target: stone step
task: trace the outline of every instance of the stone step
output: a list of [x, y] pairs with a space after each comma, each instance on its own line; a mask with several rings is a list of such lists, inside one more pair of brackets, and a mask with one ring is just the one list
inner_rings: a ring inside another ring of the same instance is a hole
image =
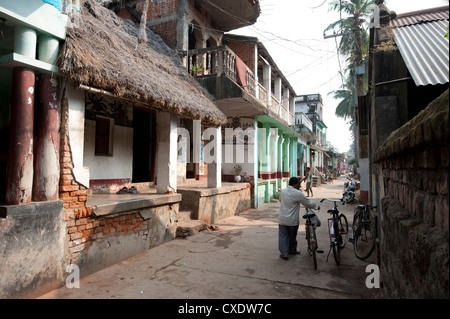
[[179, 238], [183, 238], [194, 235], [195, 234], [201, 231], [206, 230], [208, 226], [206, 222], [199, 220], [187, 220], [189, 221], [184, 221], [178, 222], [176, 233], [177, 237]]
[[192, 216], [192, 211], [190, 210], [180, 210], [177, 215], [177, 220], [179, 223], [182, 222], [191, 220]]
[[317, 187], [319, 184], [319, 177], [317, 176], [312, 176], [312, 185], [313, 187]]

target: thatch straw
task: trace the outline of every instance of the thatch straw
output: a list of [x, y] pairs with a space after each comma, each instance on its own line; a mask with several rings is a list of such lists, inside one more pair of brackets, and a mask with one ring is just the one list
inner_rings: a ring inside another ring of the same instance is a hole
[[167, 111], [188, 119], [198, 119], [209, 125], [226, 124], [226, 117], [212, 101], [213, 99], [187, 71], [181, 63], [180, 58], [157, 36], [150, 29], [146, 28], [147, 43], [140, 44], [136, 50], [136, 42], [138, 38], [138, 28], [133, 22], [119, 18], [111, 11], [102, 6], [93, 0], [84, 0], [81, 6], [80, 24], [75, 27], [68, 28], [66, 40], [59, 55], [58, 64], [62, 74], [69, 78], [77, 85], [83, 85], [111, 92], [114, 96], [131, 100], [145, 105], [150, 108]]

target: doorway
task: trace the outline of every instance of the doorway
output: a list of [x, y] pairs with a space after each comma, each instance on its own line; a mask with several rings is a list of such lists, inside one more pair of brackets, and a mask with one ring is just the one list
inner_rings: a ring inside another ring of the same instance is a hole
[[132, 183], [149, 182], [155, 182], [155, 161], [156, 139], [156, 117], [154, 113], [147, 111], [134, 108], [133, 111], [133, 156], [132, 179]]

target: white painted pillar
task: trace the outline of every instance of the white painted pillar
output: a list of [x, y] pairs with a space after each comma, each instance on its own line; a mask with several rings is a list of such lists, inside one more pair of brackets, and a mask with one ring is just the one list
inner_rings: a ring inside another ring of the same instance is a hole
[[258, 60], [259, 56], [258, 51], [258, 47], [256, 43], [255, 42], [254, 49], [254, 67], [253, 71], [254, 75], [254, 83], [251, 84], [255, 87], [255, 95], [258, 100], [259, 100], [259, 87], [258, 68]]
[[264, 88], [266, 89], [267, 93], [267, 106], [268, 108], [271, 104], [271, 66], [267, 64], [265, 64], [263, 68], [263, 80]]
[[178, 137], [177, 128], [177, 117], [167, 112], [162, 112], [158, 111], [157, 114], [157, 159], [158, 163], [157, 176], [157, 186], [156, 184], [157, 193], [163, 194], [177, 191], [177, 141]]
[[259, 155], [260, 144], [259, 146], [260, 133], [261, 133], [258, 128], [258, 122], [255, 118], [254, 125], [255, 130], [254, 137], [254, 147], [253, 151], [254, 161], [254, 172], [253, 170], [254, 176], [254, 207], [257, 208], [259, 204], [258, 203], [258, 194], [259, 164], [260, 160]]
[[200, 171], [201, 154], [202, 150], [201, 148], [202, 142], [201, 125], [201, 121], [199, 120], [194, 120], [193, 123], [193, 152], [192, 156], [195, 167], [194, 172], [195, 170], [195, 179], [198, 180], [200, 179], [200, 174], [204, 175]]
[[[212, 188], [217, 188], [221, 187], [221, 183], [222, 154], [222, 135], [221, 128], [220, 126], [216, 128], [209, 128], [205, 130], [204, 135], [204, 139], [209, 139], [208, 145], [205, 145], [204, 152], [205, 160], [207, 161], [208, 167], [207, 187]], [[210, 138], [213, 137], [213, 139]]]
[[274, 81], [274, 94], [276, 98], [280, 103], [281, 105], [282, 95], [282, 83], [281, 78], [276, 78]]

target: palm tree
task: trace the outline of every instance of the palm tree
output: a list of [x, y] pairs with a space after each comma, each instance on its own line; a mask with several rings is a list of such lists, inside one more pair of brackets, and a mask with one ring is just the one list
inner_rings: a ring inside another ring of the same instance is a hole
[[[359, 28], [365, 20], [371, 13], [372, 6], [375, 5], [375, 0], [334, 0], [330, 2], [329, 11], [336, 11], [347, 14], [348, 16], [341, 19], [330, 24], [324, 31], [324, 32], [338, 28], [340, 33], [346, 33], [351, 32], [353, 33], [343, 35], [340, 41], [339, 48], [339, 53], [345, 56], [350, 56], [354, 49], [354, 45], [355, 41], [353, 32], [355, 28]], [[366, 54], [368, 51], [369, 37], [367, 31], [363, 29], [361, 33], [362, 41], [362, 49]]]
[[[346, 81], [342, 85], [340, 90], [334, 91], [329, 93], [334, 99], [341, 100], [337, 107], [335, 112], [336, 116], [349, 120], [350, 128], [353, 138], [356, 138], [355, 104], [355, 95], [358, 95], [354, 79], [355, 65], [365, 65], [367, 71], [367, 66], [369, 47], [369, 36], [367, 30], [361, 27], [366, 18], [371, 14], [371, 6], [375, 5], [376, 0], [331, 0], [329, 8], [330, 11], [339, 11], [341, 14], [341, 19], [329, 25], [324, 32], [338, 28], [338, 33], [343, 33], [338, 46], [338, 54], [343, 55], [346, 59], [347, 65], [346, 70], [348, 74]], [[367, 81], [364, 81], [363, 77], [358, 77], [359, 87], [367, 87]], [[357, 41], [357, 37], [361, 37], [360, 41]], [[342, 14], [346, 14], [346, 17], [342, 17]], [[360, 48], [355, 44], [361, 44]]]

